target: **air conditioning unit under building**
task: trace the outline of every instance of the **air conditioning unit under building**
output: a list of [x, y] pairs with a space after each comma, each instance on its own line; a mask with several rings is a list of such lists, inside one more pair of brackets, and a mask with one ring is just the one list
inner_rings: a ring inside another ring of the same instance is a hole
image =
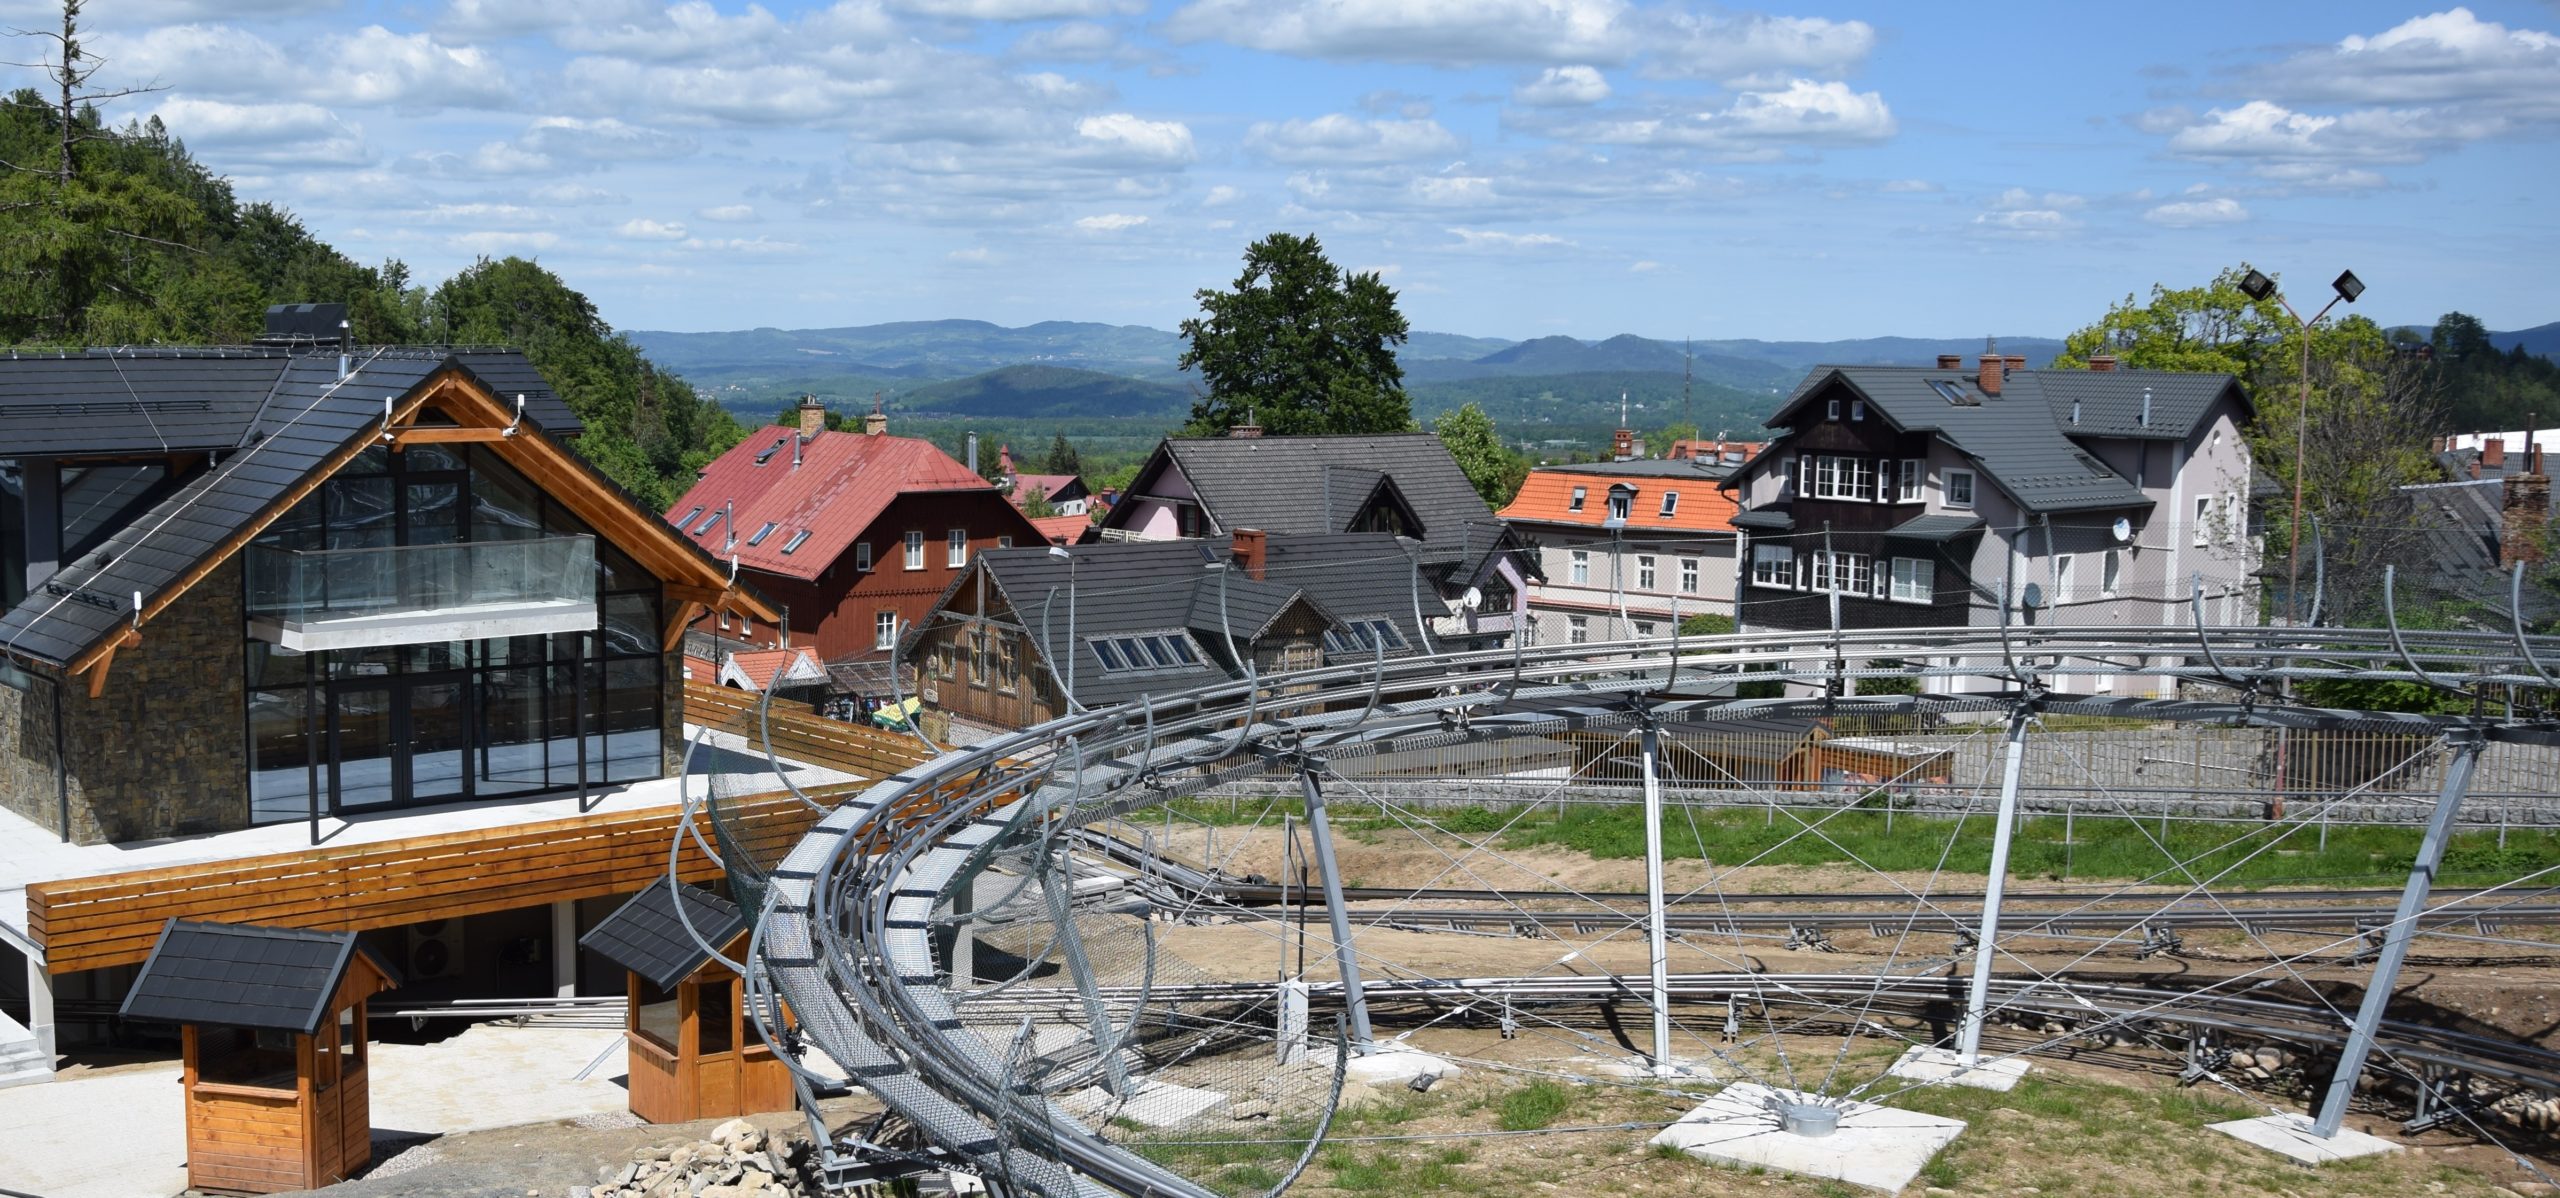
[[461, 975], [464, 971], [462, 922], [458, 918], [423, 922], [409, 926], [404, 981], [409, 983]]

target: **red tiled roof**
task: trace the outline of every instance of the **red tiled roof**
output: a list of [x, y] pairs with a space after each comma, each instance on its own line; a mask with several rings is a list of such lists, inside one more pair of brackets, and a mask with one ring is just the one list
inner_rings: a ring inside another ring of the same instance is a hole
[[[1686, 531], [1733, 531], [1729, 520], [1738, 508], [1733, 496], [1717, 488], [1718, 479], [1702, 475], [1692, 482], [1644, 475], [1570, 472], [1570, 468], [1541, 468], [1530, 472], [1512, 501], [1498, 514], [1505, 520], [1601, 527], [1607, 518], [1607, 496], [1613, 484], [1632, 484], [1638, 491], [1626, 526], [1629, 532], [1651, 529]], [[1660, 515], [1660, 498], [1665, 489], [1682, 493], [1674, 516]], [[1571, 511], [1570, 496], [1575, 486], [1585, 488], [1586, 500], [1582, 511]]]
[[[812, 581], [848, 549], [899, 494], [920, 491], [992, 490], [992, 485], [930, 443], [919, 439], [833, 430], [821, 434], [801, 447], [801, 465], [792, 466], [792, 429], [777, 425], [762, 428], [706, 466], [699, 481], [665, 514], [670, 523], [691, 516], [679, 531], [716, 557], [726, 560], [732, 527], [729, 522], [698, 532], [726, 504], [734, 503], [735, 552], [743, 566]], [[783, 551], [803, 529], [811, 533], [807, 541], [788, 554]], [[757, 544], [749, 543], [768, 522], [777, 526]], [[776, 449], [760, 466], [755, 459], [769, 449]]]
[[717, 665], [709, 659], [687, 653], [683, 658], [684, 675], [687, 680], [713, 684], [717, 683], [719, 671]]
[[1053, 498], [1069, 484], [1076, 482], [1078, 476], [1065, 474], [1033, 474], [1024, 473], [1015, 475], [1015, 487], [1010, 495], [1017, 507], [1025, 506], [1032, 491], [1036, 490], [1046, 498]]
[[761, 690], [788, 664], [789, 673], [784, 676], [787, 683], [823, 680], [828, 676], [812, 651], [806, 648], [777, 648], [775, 649], [730, 652], [726, 657], [727, 664], [736, 667], [746, 682], [746, 689]]
[[1091, 524], [1090, 517], [1083, 515], [1060, 516], [1032, 518], [1032, 522], [1049, 542], [1056, 544], [1073, 544]]

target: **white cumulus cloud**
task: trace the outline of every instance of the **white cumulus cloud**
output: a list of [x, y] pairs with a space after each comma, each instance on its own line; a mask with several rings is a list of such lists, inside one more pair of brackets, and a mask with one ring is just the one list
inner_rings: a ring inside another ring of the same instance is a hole
[[2231, 197], [2218, 197], [2210, 199], [2173, 202], [2157, 206], [2144, 213], [2145, 221], [2173, 228], [2186, 228], [2236, 223], [2249, 219], [2250, 213], [2241, 203]]
[[1287, 165], [1338, 165], [1398, 162], [1446, 156], [1459, 152], [1464, 146], [1454, 134], [1433, 120], [1369, 120], [1336, 113], [1309, 119], [1257, 123], [1246, 133], [1245, 146], [1267, 159]]
[[1512, 94], [1513, 102], [1534, 107], [1559, 107], [1592, 105], [1607, 99], [1612, 92], [1606, 80], [1596, 68], [1585, 64], [1545, 68], [1538, 77], [1519, 85]]
[[1120, 213], [1106, 213], [1078, 218], [1074, 223], [1075, 227], [1086, 232], [1101, 233], [1115, 233], [1146, 224], [1149, 218], [1143, 215]]
[[617, 235], [625, 239], [655, 241], [681, 241], [688, 235], [682, 223], [665, 222], [644, 218], [634, 218], [625, 222], [616, 229]]

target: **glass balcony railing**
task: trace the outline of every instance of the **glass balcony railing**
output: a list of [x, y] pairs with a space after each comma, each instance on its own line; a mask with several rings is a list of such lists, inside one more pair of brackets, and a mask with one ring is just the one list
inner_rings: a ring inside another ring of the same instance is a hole
[[577, 631], [595, 626], [595, 551], [589, 535], [532, 539], [336, 550], [295, 550], [253, 545], [247, 553], [247, 603], [253, 636], [302, 651]]

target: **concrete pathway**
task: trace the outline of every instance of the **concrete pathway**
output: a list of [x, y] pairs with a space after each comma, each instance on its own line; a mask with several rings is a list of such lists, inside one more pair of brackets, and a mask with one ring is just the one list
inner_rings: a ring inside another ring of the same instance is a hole
[[[626, 1111], [623, 1033], [612, 1029], [521, 1027], [483, 1023], [438, 1044], [373, 1044], [370, 1097], [375, 1137], [433, 1135]], [[167, 1198], [185, 1188], [184, 1118], [176, 1066], [145, 1066], [42, 1084], [0, 1089], [0, 1193], [52, 1198]]]

